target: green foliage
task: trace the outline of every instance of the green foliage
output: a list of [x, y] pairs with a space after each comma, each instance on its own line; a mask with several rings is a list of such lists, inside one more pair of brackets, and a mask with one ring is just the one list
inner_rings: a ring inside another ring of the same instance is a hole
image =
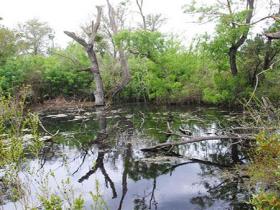
[[54, 194], [52, 194], [49, 199], [44, 197], [41, 197], [41, 201], [44, 209], [47, 210], [62, 210], [62, 207], [63, 203], [60, 197]]
[[79, 70], [71, 69], [67, 69], [62, 65], [64, 64], [59, 62], [55, 61], [54, 62], [56, 65], [47, 66], [49, 65], [45, 66], [45, 70], [43, 73], [43, 80], [44, 84], [43, 85], [44, 97], [51, 98], [58, 97], [56, 96], [62, 95], [67, 97], [72, 96], [80, 95], [81, 96], [85, 96], [90, 94], [90, 90], [89, 88], [92, 81], [92, 78], [90, 74], [86, 72], [79, 72]]
[[[203, 1], [196, 0], [186, 7], [186, 13], [198, 15], [200, 21], [217, 19], [216, 31], [212, 36], [206, 35], [196, 38], [188, 49], [182, 43], [172, 36], [165, 35], [157, 31], [142, 30], [122, 31], [114, 37], [114, 44], [126, 51], [132, 78], [129, 84], [118, 96], [118, 100], [164, 103], [202, 102], [216, 104], [236, 104], [241, 99], [249, 96], [256, 83], [256, 75], [264, 69], [264, 59], [268, 50], [270, 50], [271, 63], [274, 63], [273, 70], [259, 77], [259, 84], [256, 95], [260, 96], [266, 95], [275, 100], [280, 98], [278, 88], [279, 73], [277, 60], [280, 49], [279, 42], [273, 42], [269, 48], [265, 39], [259, 35], [247, 41], [243, 47], [237, 52], [238, 76], [234, 77], [230, 74], [229, 55], [229, 48], [243, 35], [248, 33], [250, 29], [244, 22], [249, 12], [246, 8], [245, 1], [230, 2], [232, 7], [232, 14], [225, 5], [217, 1], [212, 4], [207, 4]], [[40, 102], [62, 96], [68, 98], [92, 98], [92, 93], [95, 89], [91, 72], [86, 72], [91, 65], [86, 53], [80, 45], [71, 43], [64, 49], [53, 49], [46, 55], [46, 48], [50, 41], [47, 35], [51, 30], [47, 24], [35, 19], [20, 25], [20, 36], [16, 36], [14, 32], [2, 26], [0, 28], [0, 45], [0, 90], [5, 95], [13, 95], [24, 85], [30, 85], [31, 89], [28, 96], [31, 102]], [[105, 88], [105, 92], [110, 92], [122, 79], [121, 67], [119, 62], [116, 58], [106, 37], [102, 33], [97, 35], [95, 48], [98, 52], [98, 59]], [[34, 51], [33, 41], [36, 37], [42, 41], [38, 49]], [[279, 27], [279, 22], [269, 26], [268, 31], [277, 31]], [[34, 31], [34, 36], [29, 34]]]
[[85, 202], [83, 198], [82, 197], [78, 197], [80, 198], [76, 198], [74, 201], [73, 208], [73, 210], [83, 210], [84, 208]]
[[[158, 102], [166, 102], [164, 103], [183, 101], [189, 97], [198, 92], [194, 84], [190, 79], [202, 64], [199, 60], [199, 56], [193, 52], [190, 52], [186, 50], [175, 40], [171, 38], [166, 38], [158, 32], [141, 31], [129, 32], [125, 31], [116, 36], [117, 43], [120, 44], [133, 54], [129, 60], [130, 67], [133, 79], [132, 81], [123, 94], [129, 97], [135, 97], [142, 100], [150, 100]], [[192, 87], [192, 89], [186, 90], [185, 87]]]
[[253, 206], [254, 204], [254, 210], [276, 210], [280, 209], [280, 196], [275, 193], [271, 193], [261, 192], [253, 197], [250, 202]]
[[228, 72], [219, 72], [221, 73], [216, 73], [214, 76], [214, 83], [212, 87], [208, 87], [204, 89], [203, 95], [203, 99], [208, 102], [216, 104], [226, 103], [231, 104], [236, 103], [238, 98], [239, 99], [248, 97], [249, 93], [251, 92], [251, 88], [247, 86], [247, 81], [240, 75], [236, 77], [232, 77], [232, 75]]
[[280, 190], [280, 146], [279, 135], [275, 134], [276, 135], [269, 135], [263, 132], [257, 136], [257, 147], [253, 154], [252, 163], [249, 168], [249, 172], [252, 181], [263, 183], [263, 187], [270, 186], [271, 189], [276, 189]]
[[[1, 96], [0, 105], [0, 111], [1, 109], [0, 118], [0, 168], [10, 164], [17, 164], [23, 161], [26, 151], [32, 154], [38, 154], [42, 146], [42, 142], [39, 140], [38, 127], [39, 120], [37, 116], [33, 114], [24, 112], [25, 106], [25, 101], [26, 95], [25, 91], [20, 92], [22, 95], [17, 98], [14, 98]], [[24, 136], [26, 136], [25, 130], [29, 129], [31, 132], [32, 138], [25, 140]]]
[[280, 74], [279, 67], [278, 67], [270, 71], [268, 71], [265, 75], [265, 77], [261, 77], [261, 84], [258, 89], [257, 94], [257, 96], [261, 97], [262, 96], [266, 96], [273, 101], [277, 103], [279, 101], [280, 97], [279, 85], [280, 78]]
[[0, 25], [0, 66], [4, 64], [8, 58], [13, 56], [15, 55], [17, 50], [16, 43], [16, 36], [14, 32]]
[[89, 193], [92, 199], [93, 203], [94, 204], [90, 207], [93, 209], [98, 210], [109, 210], [105, 201], [102, 197], [100, 193], [99, 184], [97, 180], [96, 182], [96, 193], [91, 192]]
[[52, 29], [50, 28], [46, 22], [42, 22], [35, 18], [29, 20], [22, 24], [21, 25], [20, 23], [18, 28], [20, 39], [18, 44], [20, 45], [20, 51], [23, 53], [31, 54], [36, 55], [41, 54], [45, 54], [50, 46]]
[[58, 56], [51, 56], [47, 57], [39, 56], [22, 56], [15, 59], [10, 59], [4, 66], [0, 67], [0, 89], [6, 94], [13, 94], [23, 85], [28, 85], [33, 86], [29, 96], [35, 101], [44, 99], [53, 98], [62, 95], [66, 97], [72, 97], [78, 95], [82, 97], [90, 94], [90, 90], [89, 88], [92, 81], [91, 75], [86, 72], [79, 71], [81, 67], [77, 67], [72, 64], [67, 64], [64, 59]]
[[10, 97], [0, 96], [0, 160], [1, 178], [0, 182], [2, 190], [7, 190], [6, 195], [7, 193], [8, 198], [15, 202], [22, 198], [25, 193], [18, 175], [22, 168], [27, 156], [31, 157], [38, 156], [43, 146], [43, 143], [40, 138], [39, 131], [39, 119], [37, 115], [26, 111], [25, 106], [27, 92], [28, 92], [26, 88], [22, 88], [22, 91], [18, 93], [17, 97]]
[[153, 32], [142, 30], [132, 32], [128, 31], [123, 31], [119, 33], [119, 34], [115, 36], [115, 41], [116, 45], [120, 47], [121, 46], [126, 49], [133, 54], [134, 54], [141, 57], [145, 57], [153, 61], [157, 62], [157, 59], [161, 53], [165, 50], [167, 46], [165, 41], [161, 33], [159, 32]]

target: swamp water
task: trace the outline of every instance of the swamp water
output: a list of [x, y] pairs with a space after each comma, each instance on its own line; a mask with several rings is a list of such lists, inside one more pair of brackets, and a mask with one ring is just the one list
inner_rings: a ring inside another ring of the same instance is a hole
[[[207, 141], [180, 146], [167, 154], [142, 153], [140, 149], [160, 143], [179, 140], [179, 136], [167, 134], [169, 124], [173, 131], [179, 134], [180, 127], [190, 131], [193, 136], [212, 136], [220, 129], [233, 125], [235, 120], [240, 117], [238, 114], [211, 108], [206, 108], [139, 106], [130, 105], [126, 107], [115, 107], [109, 112], [93, 110], [71, 109], [41, 113], [41, 119], [44, 125], [50, 132], [54, 133], [59, 129], [59, 133], [52, 141], [47, 142], [43, 152], [38, 159], [28, 159], [21, 174], [21, 178], [25, 180], [26, 185], [33, 197], [27, 203], [35, 202], [37, 195], [42, 195], [45, 187], [49, 189], [45, 193], [54, 193], [69, 200], [71, 196], [76, 197], [82, 196], [85, 201], [86, 209], [103, 209], [144, 210], [148, 209], [169, 210], [228, 209], [250, 209], [246, 203], [249, 199], [249, 195], [244, 184], [245, 178], [235, 172], [232, 168], [236, 163], [241, 164], [246, 162], [246, 155], [238, 145], [228, 141]], [[2, 205], [2, 209], [15, 209], [14, 203], [7, 200]], [[101, 203], [99, 207], [93, 206], [94, 201]], [[25, 171], [32, 171], [31, 175], [26, 175]], [[102, 197], [101, 201], [96, 194]]]

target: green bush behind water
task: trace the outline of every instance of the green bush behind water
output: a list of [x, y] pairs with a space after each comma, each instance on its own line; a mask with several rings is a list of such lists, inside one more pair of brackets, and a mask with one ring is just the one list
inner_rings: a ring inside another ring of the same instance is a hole
[[[174, 37], [164, 35], [158, 32], [139, 31], [124, 31], [118, 34], [115, 38], [116, 45], [123, 46], [127, 53], [129, 66], [132, 76], [131, 83], [114, 99], [124, 101], [142, 101], [158, 103], [182, 103], [193, 102], [198, 103], [225, 104], [230, 105], [239, 103], [240, 99], [249, 97], [255, 85], [255, 70], [258, 74], [262, 69], [257, 65], [258, 59], [264, 58], [265, 44], [263, 40], [257, 37], [248, 41], [238, 53], [238, 61], [239, 73], [235, 78], [231, 75], [227, 53], [222, 37], [217, 34], [214, 39], [204, 36], [198, 37], [190, 47], [185, 47]], [[16, 53], [14, 46], [6, 49], [11, 53], [0, 54], [1, 59], [0, 68], [0, 90], [3, 95], [14, 95], [22, 86], [27, 85], [32, 87], [29, 95], [33, 102], [40, 102], [62, 96], [66, 98], [87, 99], [92, 99], [94, 90], [93, 76], [90, 71], [84, 71], [90, 67], [90, 63], [83, 48], [77, 44], [71, 43], [64, 49], [52, 49], [48, 54], [42, 55], [22, 54]], [[106, 92], [108, 93], [115, 85], [121, 81], [121, 71], [120, 64], [109, 52], [103, 49], [102, 53], [97, 53]], [[272, 71], [267, 72], [265, 76], [260, 77], [257, 92], [259, 96], [266, 95], [275, 101], [279, 100], [278, 82], [280, 76], [278, 72], [279, 64], [275, 64]], [[280, 48], [276, 43], [271, 47], [275, 50]]]

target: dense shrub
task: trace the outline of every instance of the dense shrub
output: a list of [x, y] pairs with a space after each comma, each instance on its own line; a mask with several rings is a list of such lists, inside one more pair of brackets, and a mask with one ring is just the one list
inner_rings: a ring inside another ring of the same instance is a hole
[[39, 56], [20, 56], [15, 59], [11, 59], [6, 62], [7, 63], [0, 68], [0, 89], [6, 94], [12, 94], [24, 85], [29, 85], [33, 88], [30, 93], [33, 100], [39, 100], [56, 97], [61, 95], [67, 97], [72, 97], [77, 96], [82, 97], [86, 97], [90, 96], [90, 88], [92, 80], [91, 74], [77, 70], [72, 66], [67, 66], [59, 57], [51, 56], [47, 57]]

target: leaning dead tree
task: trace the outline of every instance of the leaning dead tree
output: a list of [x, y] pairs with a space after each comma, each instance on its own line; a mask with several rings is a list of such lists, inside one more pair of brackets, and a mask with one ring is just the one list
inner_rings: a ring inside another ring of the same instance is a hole
[[94, 93], [95, 101], [95, 105], [98, 106], [104, 106], [105, 104], [104, 87], [102, 79], [100, 72], [99, 66], [95, 49], [94, 48], [95, 44], [95, 40], [97, 35], [98, 30], [100, 26], [102, 12], [102, 8], [99, 6], [97, 6], [97, 17], [95, 22], [95, 24], [93, 20], [91, 26], [87, 29], [89, 30], [85, 30], [87, 36], [87, 40], [75, 34], [74, 32], [64, 31], [65, 34], [70, 37], [82, 46], [85, 50], [91, 63], [91, 67], [90, 69], [94, 77], [94, 78], [96, 89]]

